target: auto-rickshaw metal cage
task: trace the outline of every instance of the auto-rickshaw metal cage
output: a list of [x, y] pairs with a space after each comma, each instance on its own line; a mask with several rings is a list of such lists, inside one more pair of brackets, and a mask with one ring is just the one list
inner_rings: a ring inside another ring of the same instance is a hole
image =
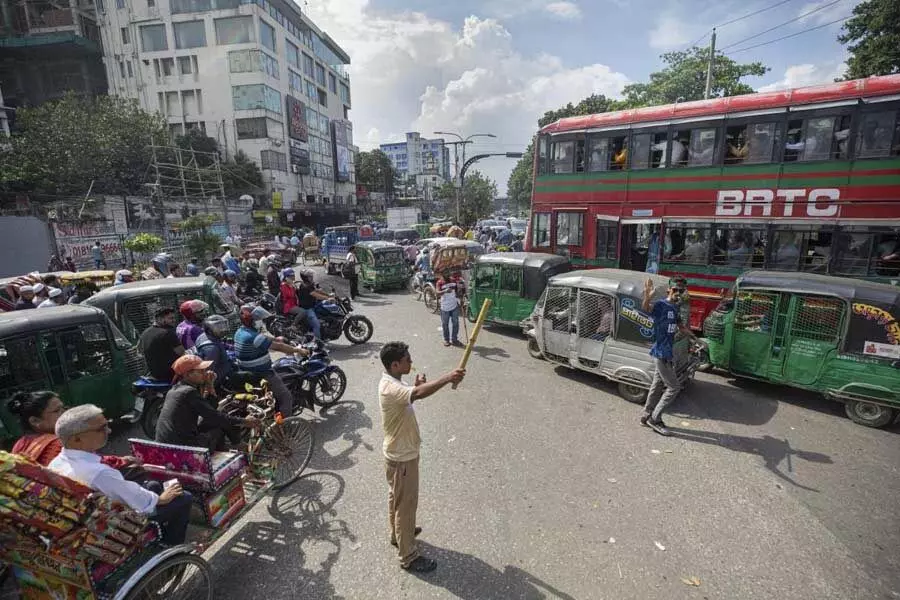
[[840, 298], [800, 296], [796, 296], [796, 317], [792, 320], [791, 337], [831, 342], [836, 342], [842, 332], [846, 302]]

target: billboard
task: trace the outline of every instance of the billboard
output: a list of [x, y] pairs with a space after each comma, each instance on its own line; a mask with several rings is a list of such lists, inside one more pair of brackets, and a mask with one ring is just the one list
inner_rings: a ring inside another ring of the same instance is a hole
[[289, 163], [297, 167], [296, 171], [301, 174], [306, 175], [310, 174], [310, 152], [307, 144], [302, 143], [292, 139], [289, 142]]
[[308, 126], [306, 116], [306, 108], [302, 102], [291, 96], [286, 96], [286, 105], [288, 124], [288, 134], [291, 139], [297, 140], [303, 142], [308, 142]]
[[349, 182], [352, 165], [352, 155], [350, 149], [352, 142], [352, 132], [351, 125], [348, 121], [338, 120], [332, 120], [331, 124], [332, 128], [332, 135], [334, 151], [334, 168], [335, 180], [339, 182]]

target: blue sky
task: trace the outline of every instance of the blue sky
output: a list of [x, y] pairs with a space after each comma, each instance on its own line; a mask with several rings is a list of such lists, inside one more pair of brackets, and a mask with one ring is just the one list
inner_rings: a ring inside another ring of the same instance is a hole
[[[859, 0], [784, 0], [779, 6], [730, 24], [724, 23], [773, 5], [780, 0], [728, 0], [714, 3], [675, 0], [309, 0], [305, 8], [315, 21], [351, 54], [354, 139], [364, 151], [401, 138], [405, 132], [417, 130], [428, 136], [435, 130], [452, 130], [466, 134], [486, 131], [498, 135], [498, 140], [478, 145], [477, 151], [521, 151], [534, 133], [538, 115], [596, 92], [616, 97], [627, 83], [645, 81], [650, 73], [661, 68], [660, 53], [687, 48], [692, 41], [707, 46], [709, 31], [719, 24], [717, 46], [729, 53], [816, 27], [825, 27], [784, 40], [730, 55], [741, 62], [761, 61], [772, 69], [766, 76], [746, 80], [758, 90], [826, 83], [842, 73], [846, 52], [836, 39], [841, 23], [825, 25], [849, 15]], [[496, 180], [502, 194], [514, 160], [484, 161], [482, 169]], [[783, 23], [787, 24], [770, 32], [744, 40]]]

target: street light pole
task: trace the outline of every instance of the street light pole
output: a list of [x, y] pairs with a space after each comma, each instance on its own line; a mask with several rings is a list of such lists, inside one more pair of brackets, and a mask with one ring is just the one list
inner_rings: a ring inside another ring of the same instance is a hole
[[496, 138], [496, 135], [489, 133], [477, 133], [464, 138], [459, 133], [449, 132], [435, 131], [434, 135], [451, 135], [456, 137], [461, 141], [457, 142], [451, 142], [456, 148], [457, 157], [456, 164], [456, 180], [457, 184], [456, 199], [456, 224], [459, 225], [461, 220], [461, 196], [464, 190], [460, 176], [460, 163], [458, 159], [458, 145], [462, 145], [462, 162], [466, 163], [466, 144], [473, 143], [472, 139], [478, 137]]

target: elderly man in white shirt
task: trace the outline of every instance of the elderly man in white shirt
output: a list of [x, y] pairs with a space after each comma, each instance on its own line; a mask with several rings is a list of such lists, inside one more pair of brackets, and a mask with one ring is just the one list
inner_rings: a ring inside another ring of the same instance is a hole
[[190, 513], [192, 498], [190, 493], [184, 492], [178, 483], [164, 489], [160, 482], [150, 482], [143, 487], [137, 483], [125, 480], [120, 472], [101, 463], [97, 451], [106, 444], [109, 432], [109, 424], [101, 409], [95, 405], [87, 404], [69, 409], [60, 416], [55, 426], [55, 432], [63, 446], [62, 451], [48, 466], [51, 470], [77, 481], [138, 512], [159, 523], [162, 528], [162, 541], [170, 546], [184, 543]]

